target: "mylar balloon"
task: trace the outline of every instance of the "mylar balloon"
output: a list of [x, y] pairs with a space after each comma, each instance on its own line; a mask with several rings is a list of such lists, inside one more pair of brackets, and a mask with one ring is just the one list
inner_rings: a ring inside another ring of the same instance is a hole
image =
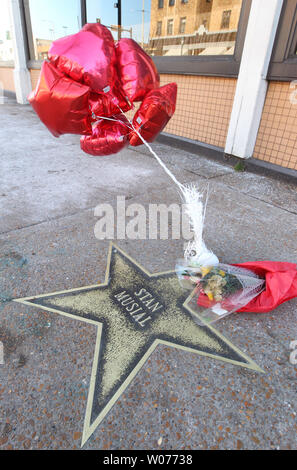
[[109, 117], [122, 111], [125, 112], [132, 108], [130, 104], [129, 106], [127, 102], [119, 92], [117, 95], [117, 90], [113, 88], [113, 94], [118, 96], [112, 98], [107, 95], [95, 93], [96, 92], [91, 92], [90, 97], [89, 103], [91, 112], [96, 116], [100, 117], [103, 116]]
[[[87, 24], [79, 33], [61, 38], [53, 42], [48, 55], [49, 59], [59, 70], [68, 75], [74, 80], [81, 82], [90, 87], [92, 91], [105, 95], [105, 101], [111, 101], [113, 106], [122, 105], [123, 112], [131, 108], [126, 100], [117, 74], [116, 62], [117, 61], [114, 42], [111, 32], [104, 26], [98, 23], [94, 24]], [[116, 108], [118, 113], [120, 108]]]
[[81, 31], [88, 31], [93, 33], [96, 35], [100, 38], [108, 42], [113, 42], [113, 38], [111, 33], [109, 29], [105, 26], [100, 23], [86, 23], [83, 27]]
[[53, 42], [49, 51], [48, 57], [56, 66], [60, 70], [75, 80], [80, 81], [87, 85], [93, 90], [101, 93], [106, 87], [110, 87], [113, 83], [115, 71], [114, 72], [116, 58], [113, 38], [108, 29], [101, 25], [97, 25], [100, 26], [101, 35], [95, 34], [91, 31], [83, 30], [75, 34], [61, 38]]
[[[177, 91], [177, 85], [174, 83], [170, 83], [156, 90], [154, 90], [148, 93], [142, 103], [139, 109], [136, 113], [133, 119], [133, 126], [147, 142], [153, 142], [158, 135], [165, 127], [168, 122], [173, 115], [175, 111]], [[136, 132], [132, 132], [129, 139], [132, 146], [137, 146], [143, 144], [142, 140], [139, 137]]]
[[91, 134], [92, 130], [88, 104], [90, 91], [89, 87], [76, 82], [65, 76], [52, 65], [48, 62], [44, 62], [42, 66], [40, 77], [35, 90], [29, 95], [28, 99], [33, 108], [38, 115], [40, 119], [52, 133], [56, 138], [65, 133], [85, 135]]
[[132, 103], [135, 101], [141, 101], [144, 99], [148, 92], [159, 87], [160, 85], [160, 79], [155, 65], [153, 61], [139, 45], [133, 39], [125, 38], [121, 38], [116, 44], [117, 64], [119, 76], [124, 92]]
[[129, 123], [124, 115], [113, 116], [113, 120], [100, 119], [93, 127], [93, 132], [91, 136], [83, 136], [81, 139], [81, 148], [84, 152], [94, 156], [104, 156], [114, 154], [120, 151], [129, 144], [128, 136], [129, 130]]
[[[124, 91], [120, 82], [120, 78], [118, 75], [116, 50], [114, 48], [114, 52], [112, 56], [112, 61], [111, 63], [113, 75], [113, 81], [112, 81], [110, 93], [105, 89], [105, 93], [98, 97], [96, 99], [99, 103], [98, 104], [103, 107], [103, 115], [108, 116], [119, 113], [119, 106], [125, 112], [132, 108], [129, 98]], [[115, 47], [112, 36], [110, 32], [105, 26], [98, 23], [87, 23], [82, 29], [82, 31], [88, 31], [93, 33], [103, 40], [110, 43], [112, 38], [113, 47]], [[95, 93], [93, 94], [93, 101], [95, 101]]]

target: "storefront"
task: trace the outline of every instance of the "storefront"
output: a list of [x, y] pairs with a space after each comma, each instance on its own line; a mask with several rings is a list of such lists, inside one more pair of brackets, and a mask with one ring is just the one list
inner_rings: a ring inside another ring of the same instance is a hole
[[187, 139], [204, 149], [245, 159], [250, 157], [281, 169], [297, 170], [297, 0], [120, 0], [116, 3], [97, 0], [1, 0], [6, 3], [4, 15], [0, 23], [0, 80], [4, 94], [16, 93], [19, 103], [25, 103], [27, 94], [36, 85], [42, 60], [46, 58], [51, 42], [59, 37], [77, 32], [85, 22], [100, 22], [110, 28], [116, 41], [119, 37], [132, 37], [153, 57], [161, 76], [161, 84], [175, 81], [178, 85], [178, 99], [176, 112], [166, 129], [166, 134]]

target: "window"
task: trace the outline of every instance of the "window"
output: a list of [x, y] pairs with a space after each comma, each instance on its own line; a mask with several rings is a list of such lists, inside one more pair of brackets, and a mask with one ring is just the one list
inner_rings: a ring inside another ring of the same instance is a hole
[[9, 4], [8, 0], [4, 0], [4, 6], [1, 2], [1, 10], [0, 33], [0, 62], [11, 62], [14, 60], [12, 44], [12, 40], [10, 26], [9, 8]]
[[186, 17], [182, 17], [181, 19], [180, 17], [180, 21], [179, 32], [180, 34], [185, 33], [186, 25]]
[[167, 35], [172, 35], [173, 33], [173, 19], [169, 19], [167, 23]]
[[283, 6], [277, 32], [270, 65], [268, 75], [268, 80], [295, 81], [297, 77], [297, 58], [296, 54], [297, 46], [297, 0], [285, 0]]
[[61, 37], [76, 33], [81, 27], [81, 14], [80, 3], [76, 0], [63, 0], [61, 8], [61, 0], [23, 0], [24, 8], [27, 26], [30, 56], [30, 60], [40, 61], [45, 59], [53, 41]]
[[[173, 4], [177, 7], [171, 8], [168, 15], [169, 0], [137, 0], [138, 7], [135, 0], [118, 0], [121, 4], [121, 9], [115, 8], [116, 3], [103, 0], [38, 0], [20, 0], [24, 7], [29, 54], [29, 68], [39, 68], [42, 60], [46, 57], [53, 39], [77, 32], [85, 22], [100, 22], [110, 29], [115, 39], [122, 37], [132, 38], [141, 45], [146, 52], [153, 57], [160, 73], [181, 73], [233, 77], [237, 76], [250, 8], [252, 0], [191, 0], [176, 0]], [[9, 28], [0, 31], [0, 60], [3, 59], [3, 40], [8, 41], [6, 32]], [[223, 13], [230, 10], [229, 28], [221, 29]], [[11, 54], [12, 44], [5, 49]], [[297, 0], [288, 0], [294, 4]], [[226, 5], [231, 5], [227, 11]]]
[[107, 26], [110, 30], [115, 40], [118, 40], [121, 36], [126, 37], [124, 36], [132, 37], [132, 32], [129, 31], [130, 27], [118, 27], [118, 10], [115, 6], [115, 2], [109, 2], [102, 0], [86, 0], [86, 14], [87, 16], [86, 21], [89, 23], [93, 23], [97, 22]]
[[230, 23], [231, 14], [232, 10], [225, 10], [227, 11], [223, 11], [222, 16], [221, 29], [229, 29]]
[[156, 35], [159, 36], [162, 34], [162, 21], [159, 21], [157, 22]]
[[169, 6], [174, 6], [175, 4], [175, 0], [169, 0]]
[[[220, 0], [212, 1], [203, 0], [195, 1], [179, 0], [175, 1], [171, 0], [166, 0], [168, 2], [164, 12], [157, 9], [158, 3], [156, 0], [147, 5], [151, 13], [151, 17], [155, 19], [149, 33], [149, 41], [147, 51], [154, 56], [214, 56], [218, 55], [223, 56], [233, 56], [235, 51], [237, 32], [243, 1], [248, 4], [252, 0]], [[156, 22], [163, 20], [163, 36], [156, 27]], [[126, 2], [127, 0], [122, 0], [122, 10]], [[145, 22], [150, 20], [148, 12]], [[177, 8], [170, 8], [174, 3]], [[231, 6], [226, 10], [226, 4]]]
[[[121, 0], [121, 23], [122, 31], [121, 36], [131, 38], [138, 42], [143, 49], [149, 54], [151, 54], [150, 43], [150, 37], [159, 37], [162, 33], [162, 20], [163, 10], [159, 11], [158, 8], [164, 8], [164, 1], [156, 0], [152, 3], [151, 0], [136, 0]], [[151, 22], [151, 3], [154, 4], [155, 17]], [[95, 0], [98, 4], [99, 1], [110, 4], [105, 0]], [[111, 9], [111, 7], [104, 6], [105, 10]], [[157, 26], [159, 21], [161, 22], [161, 26]], [[160, 33], [158, 28], [161, 28]]]
[[[174, 31], [172, 35], [157, 37], [150, 36], [149, 53], [154, 56], [154, 61], [160, 73], [220, 76], [227, 77], [238, 77], [240, 63], [247, 27], [252, 0], [219, 0], [208, 2], [202, 0], [198, 2], [188, 2], [187, 7], [186, 33], [179, 34], [181, 10], [177, 10], [179, 14], [177, 32]], [[227, 2], [232, 12], [230, 20], [229, 30], [221, 30], [222, 12], [225, 11]], [[207, 32], [205, 32], [203, 21], [207, 21]], [[184, 7], [181, 0], [180, 8]], [[187, 18], [190, 14], [191, 21]]]

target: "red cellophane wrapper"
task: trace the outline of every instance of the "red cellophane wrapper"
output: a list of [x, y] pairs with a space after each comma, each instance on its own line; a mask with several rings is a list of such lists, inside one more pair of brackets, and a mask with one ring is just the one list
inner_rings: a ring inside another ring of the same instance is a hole
[[[136, 113], [133, 119], [133, 125], [135, 128], [147, 142], [153, 142], [161, 131], [163, 130], [175, 111], [177, 92], [177, 85], [174, 83], [170, 83], [156, 90], [149, 92], [144, 99], [139, 109]], [[130, 145], [135, 146], [142, 145], [143, 143], [136, 132], [132, 132], [130, 138]]]
[[160, 78], [153, 60], [146, 53], [133, 39], [123, 38], [116, 43], [117, 65], [119, 77], [124, 91], [132, 103], [135, 101], [142, 101], [150, 90], [158, 89], [160, 85]]
[[[250, 262], [232, 265], [241, 268], [249, 270], [265, 280], [265, 289], [244, 305], [242, 305], [235, 311], [239, 313], [247, 312], [256, 313], [266, 313], [275, 309], [283, 303], [297, 297], [297, 264], [282, 262], [260, 261], [262, 262]], [[204, 293], [200, 293], [197, 299], [197, 304], [202, 307], [208, 308], [212, 307], [213, 304]], [[224, 308], [231, 310], [232, 304], [231, 305], [227, 298], [223, 304]]]
[[28, 99], [33, 108], [41, 120], [56, 138], [66, 133], [84, 135], [93, 133], [89, 113], [89, 97], [90, 91], [89, 87], [76, 82], [65, 76], [51, 64], [45, 61], [42, 66], [40, 76], [35, 90], [29, 95]]
[[100, 120], [93, 125], [93, 132], [91, 136], [83, 136], [81, 139], [81, 148], [84, 152], [94, 156], [104, 156], [114, 154], [120, 151], [129, 144], [128, 135], [130, 130], [128, 126], [129, 122], [123, 114], [113, 116], [114, 121], [112, 120]]
[[265, 279], [265, 290], [261, 293], [245, 306], [238, 310], [238, 312], [248, 312], [263, 313], [271, 311], [283, 303], [297, 297], [297, 265], [292, 263], [280, 262], [263, 261], [261, 262], [249, 262], [235, 265], [252, 271]]

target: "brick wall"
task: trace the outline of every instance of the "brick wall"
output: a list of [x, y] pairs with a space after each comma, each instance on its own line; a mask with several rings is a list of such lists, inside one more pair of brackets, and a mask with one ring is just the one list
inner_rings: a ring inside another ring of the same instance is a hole
[[156, 37], [157, 22], [162, 20], [162, 25], [161, 36], [167, 36], [167, 23], [169, 19], [173, 19], [173, 35], [179, 34], [180, 18], [185, 17], [187, 18], [186, 23], [186, 27], [185, 34], [189, 34], [194, 32], [197, 28], [198, 19], [197, 18], [197, 9], [200, 2], [202, 1], [206, 3], [206, 0], [192, 0], [187, 3], [183, 4], [180, 0], [176, 0], [174, 6], [169, 6], [169, 0], [164, 0], [164, 7], [160, 9], [158, 7], [158, 0], [152, 0], [151, 5], [151, 16], [150, 37]]
[[162, 20], [162, 28], [160, 36], [167, 36], [167, 23], [169, 19], [173, 19], [173, 35], [179, 34], [180, 17], [186, 17], [186, 27], [185, 34], [193, 34], [206, 19], [207, 23], [206, 25], [209, 31], [219, 31], [221, 28], [222, 16], [224, 11], [231, 10], [230, 24], [228, 29], [237, 29], [242, 4], [242, 0], [212, 0], [210, 3], [205, 0], [189, 0], [188, 3], [183, 3], [179, 0], [176, 0], [174, 6], [169, 6], [169, 0], [164, 0], [164, 7], [159, 9], [158, 6], [158, 0], [152, 0], [151, 5], [151, 20], [150, 37], [156, 37], [157, 22]]
[[213, 5], [212, 12], [210, 20], [209, 31], [217, 31], [221, 29], [222, 17], [224, 11], [231, 10], [231, 14], [229, 28], [230, 30], [237, 29], [242, 4], [242, 0], [213, 0]]

